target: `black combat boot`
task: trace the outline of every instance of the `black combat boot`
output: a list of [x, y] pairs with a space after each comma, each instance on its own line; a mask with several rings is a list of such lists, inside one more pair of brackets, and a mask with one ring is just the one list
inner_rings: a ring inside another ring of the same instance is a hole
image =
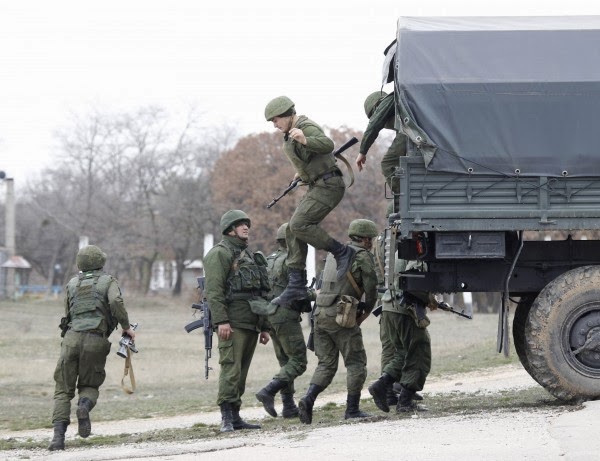
[[347, 398], [347, 405], [345, 413], [345, 419], [358, 418], [363, 418], [370, 417], [370, 415], [361, 411], [359, 408], [361, 393], [352, 394], [348, 393]]
[[332, 253], [335, 259], [337, 266], [337, 280], [341, 280], [349, 270], [351, 266], [352, 260], [356, 252], [353, 248], [348, 245], [345, 245], [335, 240], [327, 250]]
[[320, 392], [322, 392], [324, 388], [318, 385], [314, 384], [310, 384], [309, 388], [306, 395], [301, 399], [298, 404], [299, 413], [299, 417], [302, 423], [307, 424], [311, 424], [312, 420], [313, 408], [316, 398]]
[[398, 403], [395, 410], [399, 413], [415, 411], [429, 411], [425, 406], [417, 404], [414, 398], [416, 392], [408, 389], [402, 386], [402, 389], [398, 399]]
[[396, 406], [398, 402], [398, 396], [392, 387], [388, 387], [386, 391], [386, 401], [388, 405], [390, 408]]
[[287, 393], [281, 392], [281, 398], [283, 406], [282, 411], [282, 418], [293, 418], [298, 416], [299, 412], [298, 408], [295, 403], [293, 396], [293, 393], [285, 392]]
[[48, 448], [49, 451], [64, 450], [65, 448], [65, 435], [69, 421], [59, 421], [54, 423], [53, 422], [54, 433], [53, 438]]
[[227, 402], [225, 402], [220, 405], [222, 420], [221, 425], [220, 432], [234, 432], [233, 423], [233, 416], [231, 404]]
[[89, 413], [92, 409], [94, 405], [91, 400], [85, 397], [79, 399], [78, 406], [76, 413], [78, 420], [78, 431], [79, 435], [83, 438], [87, 438], [91, 433], [91, 423]]
[[384, 372], [379, 379], [372, 383], [368, 388], [369, 393], [373, 396], [374, 401], [377, 407], [381, 410], [387, 413], [390, 409], [387, 401], [387, 397], [388, 389], [391, 389], [393, 384], [394, 380], [390, 375]]
[[255, 424], [251, 424], [243, 420], [240, 416], [239, 411], [240, 413], [240, 408], [232, 405], [232, 425], [234, 430], [249, 429], [260, 429], [262, 426]]
[[[400, 383], [396, 381], [393, 385], [393, 390], [395, 395], [396, 394], [397, 395], [401, 393], [402, 387]], [[413, 398], [413, 400], [419, 401], [423, 401], [423, 396], [416, 392], [415, 391]], [[396, 403], [392, 404], [396, 406]]]
[[308, 299], [306, 272], [300, 269], [296, 269], [288, 268], [288, 284], [282, 293], [278, 297], [273, 299], [272, 303], [282, 306], [288, 306], [293, 302]]
[[283, 380], [274, 379], [263, 388], [255, 395], [257, 399], [263, 404], [265, 410], [269, 415], [273, 417], [277, 417], [277, 413], [274, 406], [274, 398], [277, 392], [286, 386], [287, 382], [286, 384]]

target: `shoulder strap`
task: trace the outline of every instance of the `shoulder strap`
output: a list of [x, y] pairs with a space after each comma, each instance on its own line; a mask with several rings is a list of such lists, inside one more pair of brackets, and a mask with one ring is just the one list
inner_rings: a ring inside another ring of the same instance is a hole
[[359, 287], [354, 278], [351, 274], [350, 271], [347, 271], [346, 274], [349, 281], [353, 287], [357, 295], [357, 299], [361, 300], [363, 292], [362, 291]]

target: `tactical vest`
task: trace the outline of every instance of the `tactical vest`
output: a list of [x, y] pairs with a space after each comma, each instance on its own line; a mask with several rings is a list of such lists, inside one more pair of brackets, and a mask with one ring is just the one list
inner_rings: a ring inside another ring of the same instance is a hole
[[268, 299], [272, 299], [280, 295], [286, 287], [288, 282], [288, 274], [286, 262], [287, 256], [287, 250], [278, 249], [276, 252], [267, 257], [269, 280], [271, 288]]
[[242, 249], [230, 243], [226, 240], [223, 240], [216, 245], [224, 247], [233, 253], [234, 259], [227, 278], [227, 289], [226, 298], [230, 300], [235, 299], [249, 299], [256, 296], [265, 296], [270, 290], [269, 279], [267, 269], [267, 260], [261, 252], [257, 252], [252, 254], [246, 249]]
[[[316, 301], [318, 307], [327, 307], [331, 306], [343, 295], [351, 296], [359, 300], [362, 296], [362, 290], [358, 293], [348, 278], [348, 276], [344, 276], [341, 280], [337, 280], [337, 265], [335, 259], [330, 252], [327, 257], [324, 269], [322, 275], [322, 285]], [[356, 252], [355, 259], [360, 252], [369, 251], [362, 247], [349, 244]]]
[[[302, 153], [303, 146], [297, 142], [292, 140], [292, 138], [288, 138], [284, 143], [283, 148], [285, 154], [291, 162], [302, 181], [307, 183], [311, 183], [315, 181], [324, 174], [333, 171], [337, 168], [334, 155], [326, 154], [308, 154]], [[317, 127], [320, 131], [321, 128], [304, 116], [300, 116], [295, 127], [301, 130], [309, 126]], [[306, 156], [309, 155], [309, 158], [301, 158]]]
[[82, 331], [99, 330], [103, 319], [105, 319], [107, 330], [102, 333], [110, 334], [118, 324], [110, 313], [110, 309], [107, 300], [107, 295], [110, 284], [114, 280], [112, 276], [103, 273], [99, 271], [88, 271], [80, 274], [69, 281], [68, 286], [68, 291], [70, 295], [69, 302], [69, 315], [71, 322], [71, 328], [75, 331]]

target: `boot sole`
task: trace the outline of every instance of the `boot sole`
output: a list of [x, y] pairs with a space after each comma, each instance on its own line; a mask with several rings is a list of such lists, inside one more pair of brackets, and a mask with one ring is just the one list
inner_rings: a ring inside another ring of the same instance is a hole
[[79, 407], [76, 412], [78, 420], [78, 434], [83, 438], [87, 438], [91, 433], [91, 422], [89, 418], [89, 411], [85, 408]]

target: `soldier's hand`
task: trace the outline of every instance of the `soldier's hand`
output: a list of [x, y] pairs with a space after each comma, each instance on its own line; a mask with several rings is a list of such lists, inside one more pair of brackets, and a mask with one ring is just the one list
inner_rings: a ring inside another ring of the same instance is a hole
[[231, 335], [234, 331], [231, 327], [229, 323], [226, 323], [218, 325], [218, 328], [217, 333], [219, 338], [223, 340], [227, 340], [230, 339]]
[[270, 339], [270, 335], [268, 332], [264, 331], [260, 333], [259, 340], [261, 344], [266, 344], [268, 343]]
[[128, 335], [133, 341], [135, 338], [135, 330], [131, 329], [133, 328], [128, 328], [127, 330], [123, 329], [122, 334], [125, 335], [125, 334]]
[[306, 145], [307, 141], [305, 136], [302, 130], [298, 128], [293, 128], [289, 131], [288, 135], [289, 137], [303, 145]]
[[359, 171], [362, 171], [363, 167], [363, 166], [366, 162], [366, 155], [362, 154], [358, 154], [358, 155], [355, 162]]

